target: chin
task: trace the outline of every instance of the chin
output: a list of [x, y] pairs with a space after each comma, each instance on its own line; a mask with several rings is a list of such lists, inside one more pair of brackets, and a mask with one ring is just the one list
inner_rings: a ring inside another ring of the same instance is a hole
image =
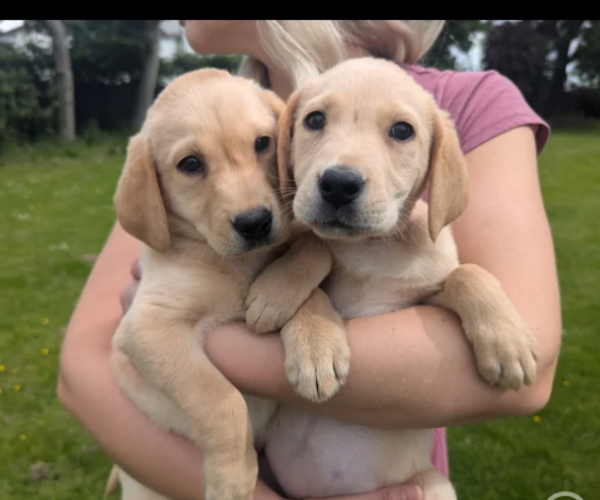
[[388, 220], [373, 222], [374, 221], [353, 220], [354, 217], [325, 216], [318, 213], [310, 216], [299, 216], [298, 220], [310, 227], [315, 234], [324, 239], [334, 240], [357, 241], [364, 239], [384, 236], [394, 229], [396, 226], [398, 218], [397, 214], [394, 216], [384, 217]]
[[256, 30], [256, 21], [212, 20], [198, 20], [194, 21], [186, 21], [186, 37], [189, 44], [196, 53], [203, 54], [224, 54], [237, 53], [241, 52], [241, 47], [247, 46], [247, 40], [250, 30]]

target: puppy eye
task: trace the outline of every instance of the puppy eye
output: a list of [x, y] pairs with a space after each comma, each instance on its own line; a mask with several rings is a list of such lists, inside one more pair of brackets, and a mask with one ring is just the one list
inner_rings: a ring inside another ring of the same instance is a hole
[[392, 126], [389, 133], [390, 137], [397, 140], [404, 141], [410, 139], [414, 135], [414, 131], [413, 127], [409, 124], [405, 122], [398, 122]]
[[307, 115], [304, 121], [305, 126], [312, 130], [319, 130], [324, 128], [326, 121], [325, 116], [322, 112], [316, 111]]
[[204, 172], [204, 166], [202, 162], [197, 158], [193, 156], [188, 156], [179, 162], [177, 166], [178, 169], [185, 173], [189, 173], [196, 174]]
[[256, 152], [259, 153], [263, 152], [268, 149], [271, 140], [269, 136], [264, 136], [256, 139], [254, 147]]

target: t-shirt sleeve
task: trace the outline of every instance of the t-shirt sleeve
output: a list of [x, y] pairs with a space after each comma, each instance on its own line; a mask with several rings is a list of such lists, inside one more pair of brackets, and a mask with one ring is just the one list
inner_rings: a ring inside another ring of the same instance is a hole
[[538, 155], [543, 150], [549, 138], [550, 127], [529, 105], [516, 85], [509, 79], [495, 71], [484, 72], [456, 72], [447, 81], [443, 91], [446, 108], [455, 122], [460, 139], [462, 149], [465, 154], [494, 137], [519, 126], [531, 126], [535, 133]]

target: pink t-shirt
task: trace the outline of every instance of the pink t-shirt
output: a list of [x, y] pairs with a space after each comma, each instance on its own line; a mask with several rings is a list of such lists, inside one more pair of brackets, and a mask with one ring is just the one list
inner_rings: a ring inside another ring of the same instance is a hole
[[[532, 110], [515, 84], [507, 78], [494, 71], [478, 72], [466, 72], [444, 71], [412, 65], [401, 66], [423, 87], [433, 95], [439, 107], [447, 111], [455, 123], [463, 153], [466, 154], [478, 146], [500, 134], [516, 127], [527, 125], [532, 126], [535, 131], [538, 154], [542, 151], [549, 137], [550, 127]], [[433, 465], [442, 473], [449, 477], [449, 471], [445, 428], [435, 430], [432, 457]]]

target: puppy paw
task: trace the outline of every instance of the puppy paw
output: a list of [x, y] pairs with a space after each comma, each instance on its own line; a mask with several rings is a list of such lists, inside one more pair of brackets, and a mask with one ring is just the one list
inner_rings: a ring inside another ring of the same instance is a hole
[[205, 500], [252, 500], [258, 479], [258, 463], [256, 454], [253, 449], [243, 460], [239, 459], [219, 462], [208, 460], [205, 467]]
[[280, 330], [295, 314], [306, 298], [304, 297], [297, 297], [292, 285], [282, 283], [280, 284], [260, 280], [255, 282], [251, 288], [246, 301], [247, 310], [246, 313], [246, 322], [248, 327], [256, 333], [262, 334]]
[[318, 335], [299, 332], [291, 332], [286, 330], [296, 327], [292, 325], [286, 326], [282, 332], [286, 354], [285, 367], [287, 379], [294, 388], [297, 394], [315, 403], [325, 402], [337, 393], [346, 380], [350, 366], [350, 350], [348, 345], [345, 331], [343, 327], [334, 324], [328, 326], [327, 330]]
[[483, 378], [493, 385], [497, 385], [503, 388], [518, 391], [525, 385], [531, 385], [535, 380], [537, 365], [536, 340], [522, 320], [512, 319], [499, 328], [495, 327], [494, 332], [489, 326], [481, 325], [477, 327], [478, 333], [472, 337], [479, 372]]

